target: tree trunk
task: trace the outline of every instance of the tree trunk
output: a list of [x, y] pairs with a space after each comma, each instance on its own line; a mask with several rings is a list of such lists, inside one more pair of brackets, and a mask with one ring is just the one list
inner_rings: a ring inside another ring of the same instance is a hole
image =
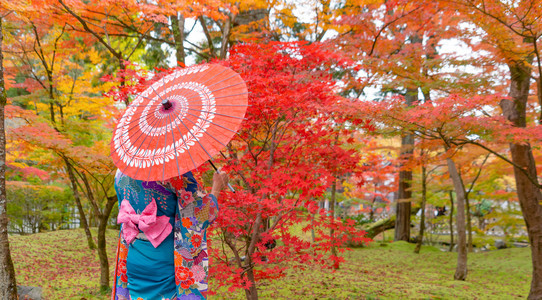
[[82, 205], [80, 196], [77, 185], [75, 176], [73, 172], [72, 167], [67, 158], [63, 156], [66, 166], [67, 170], [70, 180], [75, 201], [79, 212], [81, 225], [84, 229], [87, 239], [88, 246], [90, 250], [97, 249], [93, 239]]
[[[374, 222], [374, 205], [376, 200], [376, 196], [374, 197], [373, 198], [371, 202], [370, 208], [369, 219], [372, 222]], [[376, 191], [376, 186], [375, 188], [375, 193]]]
[[316, 215], [317, 214], [313, 214], [311, 218], [311, 239], [312, 243], [315, 243], [316, 238], [315, 234], [314, 225], [314, 219]]
[[[93, 191], [84, 173], [83, 174], [79, 174], [85, 184], [86, 194], [93, 207], [92, 214], [95, 216], [88, 221], [94, 220], [98, 227], [97, 240], [97, 251], [100, 263], [100, 291], [110, 291], [109, 278], [109, 264], [106, 249], [106, 240], [105, 235], [110, 214], [114, 206], [117, 202], [117, 196], [111, 196], [106, 198], [106, 203], [102, 211], [100, 211], [93, 193]], [[73, 172], [70, 174], [74, 175]]]
[[176, 15], [171, 15], [171, 21], [172, 31], [175, 44], [176, 55], [177, 63], [185, 64], [185, 54], [184, 43], [185, 35], [184, 37], [185, 17], [181, 14]]
[[[412, 194], [411, 190], [412, 174], [412, 170], [401, 170], [399, 174], [398, 194], [397, 195], [396, 212], [395, 239], [396, 241], [401, 240], [406, 241], [410, 241], [410, 231], [411, 209], [411, 200]], [[414, 138], [412, 134], [408, 134], [402, 137], [401, 156], [404, 159], [413, 152]]]
[[453, 219], [454, 205], [453, 192], [451, 191], [449, 191], [449, 195], [451, 203], [450, 208], [449, 224], [450, 232], [450, 242], [449, 251], [450, 253], [453, 249], [454, 245], [454, 234]]
[[[411, 204], [412, 190], [411, 192], [412, 176], [412, 170], [401, 169], [399, 173], [399, 178], [397, 199], [396, 208], [395, 241], [396, 240], [410, 241], [410, 236]], [[406, 160], [411, 158], [414, 150], [414, 135], [410, 134], [405, 134], [401, 140], [401, 151], [400, 155], [402, 159]], [[417, 89], [407, 89], [407, 93], [405, 96], [405, 101], [407, 106], [411, 106], [417, 99]]]
[[[258, 213], [253, 225], [253, 231], [251, 237], [247, 241], [245, 256], [246, 258], [245, 271], [246, 277], [251, 284], [249, 289], [245, 289], [246, 300], [258, 300], [258, 293], [254, 274], [253, 269], [254, 264], [252, 261], [252, 256], [256, 249], [256, 242], [260, 240], [261, 235], [262, 217], [261, 211], [260, 213]], [[271, 157], [269, 164], [271, 167], [272, 163], [272, 159]], [[261, 203], [259, 206], [261, 210]]]
[[[528, 299], [542, 299], [542, 208], [540, 204], [542, 197], [540, 190], [536, 187], [522, 171], [514, 166], [514, 173], [518, 197], [527, 229], [530, 242], [533, 270], [531, 283], [531, 287]], [[511, 75], [511, 81], [509, 95], [512, 100], [506, 99], [501, 100], [500, 105], [503, 111], [503, 115], [517, 127], [526, 127], [526, 109], [529, 93], [531, 74], [531, 67], [518, 61], [516, 64], [510, 62], [509, 67]], [[513, 162], [528, 173], [532, 179], [537, 179], [536, 165], [530, 144], [526, 143], [524, 144], [511, 144], [510, 149]]]
[[465, 190], [464, 185], [455, 164], [451, 158], [447, 158], [447, 163], [450, 176], [452, 180], [457, 197], [457, 209], [456, 224], [458, 236], [458, 257], [456, 271], [454, 277], [455, 280], [465, 280], [467, 275], [467, 255], [466, 238], [465, 215]]
[[9, 245], [8, 232], [7, 204], [5, 180], [6, 160], [6, 153], [5, 151], [6, 143], [4, 121], [4, 109], [6, 104], [7, 98], [5, 89], [2, 46], [3, 39], [2, 28], [2, 17], [0, 17], [0, 261], [1, 265], [0, 272], [0, 299], [11, 300], [18, 300], [14, 266], [11, 257]]
[[229, 43], [229, 39], [231, 34], [231, 28], [233, 23], [235, 19], [235, 15], [231, 14], [233, 15], [227, 17], [223, 25], [223, 29], [221, 43], [220, 55], [219, 58], [221, 59], [225, 59], [226, 57]]
[[207, 26], [207, 23], [204, 17], [203, 16], [199, 16], [198, 19], [203, 29], [203, 31], [207, 39], [209, 54], [209, 59], [211, 59], [215, 57], [216, 53], [214, 46], [214, 42], [212, 37]]
[[417, 243], [414, 252], [418, 254], [420, 252], [423, 241], [424, 232], [425, 228], [425, 219], [426, 205], [427, 189], [426, 185], [427, 181], [427, 176], [426, 167], [422, 165], [422, 193], [421, 214], [420, 225], [419, 234], [417, 239]]
[[393, 229], [395, 226], [395, 216], [391, 216], [389, 219], [381, 220], [378, 221], [374, 223], [365, 225], [362, 229], [366, 232], [365, 238], [366, 237], [372, 239], [374, 239], [378, 234], [382, 233], [384, 235], [385, 230]]
[[102, 214], [100, 211], [100, 209], [95, 197], [91, 186], [85, 173], [84, 172], [79, 174], [81, 179], [82, 179], [85, 186], [86, 193], [85, 193], [91, 205], [93, 218], [94, 223], [99, 225]]
[[[331, 249], [331, 253], [333, 257], [337, 257], [337, 248], [335, 244], [335, 229], [334, 231], [335, 214], [336, 191], [337, 180], [336, 177], [332, 184], [331, 189], [330, 205], [331, 221], [332, 222], [330, 231], [330, 235], [332, 244]], [[339, 269], [339, 265], [336, 259], [334, 259], [333, 268], [335, 269]]]
[[[258, 298], [258, 294], [256, 286], [254, 283], [256, 282], [254, 274], [252, 266], [251, 268], [250, 266], [246, 273], [246, 275], [249, 281], [253, 283], [250, 287], [249, 289], [245, 289], [245, 293], [246, 297], [247, 300], [257, 300]], [[247, 262], [249, 266], [252, 264], [252, 258], [249, 256], [247, 256]]]
[[107, 198], [107, 202], [102, 214], [100, 215], [99, 222], [97, 237], [98, 254], [100, 263], [100, 290], [104, 291], [108, 291], [110, 289], [109, 280], [109, 264], [107, 256], [106, 247], [106, 239], [105, 235], [107, 227], [107, 223], [109, 219], [111, 211], [114, 206], [117, 202], [117, 196], [115, 195]]
[[470, 207], [469, 196], [467, 195], [465, 196], [466, 214], [466, 220], [467, 240], [467, 246], [468, 252], [473, 252], [472, 235], [472, 229], [471, 218]]

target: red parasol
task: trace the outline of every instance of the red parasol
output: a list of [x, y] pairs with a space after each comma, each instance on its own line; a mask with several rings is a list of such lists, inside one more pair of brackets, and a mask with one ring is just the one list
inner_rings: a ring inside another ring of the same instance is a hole
[[111, 156], [116, 166], [125, 174], [135, 179], [151, 181], [163, 180], [181, 175], [197, 167], [217, 154], [225, 147], [239, 128], [246, 111], [248, 94], [246, 84], [238, 74], [226, 67], [214, 64], [205, 64], [182, 69], [169, 74], [153, 84], [137, 97], [127, 108], [119, 122], [113, 136], [111, 144]]

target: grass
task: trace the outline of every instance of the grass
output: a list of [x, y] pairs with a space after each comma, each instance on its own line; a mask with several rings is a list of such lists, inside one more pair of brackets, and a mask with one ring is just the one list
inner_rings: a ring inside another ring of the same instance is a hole
[[[414, 245], [403, 242], [386, 244], [373, 243], [370, 247], [356, 249], [345, 254], [346, 262], [338, 271], [322, 270], [290, 271], [286, 277], [272, 283], [264, 284], [259, 290], [260, 298], [269, 299], [518, 299], [526, 297], [530, 284], [530, 250], [525, 248], [507, 249], [497, 251], [469, 254], [469, 279], [464, 282], [453, 280], [457, 255], [453, 253], [443, 252], [433, 247], [423, 247], [419, 256], [413, 253]], [[233, 297], [223, 292], [218, 295], [220, 299], [243, 299], [242, 294], [237, 294]]]
[[[346, 261], [337, 272], [327, 269], [313, 268], [302, 271], [290, 268], [285, 278], [270, 282], [261, 282], [258, 287], [260, 299], [518, 299], [527, 297], [530, 284], [531, 271], [530, 248], [516, 248], [469, 254], [469, 271], [467, 282], [453, 281], [457, 254], [453, 253], [443, 252], [434, 247], [424, 246], [419, 256], [413, 253], [414, 246], [403, 242], [387, 243], [374, 242], [368, 247], [360, 248], [345, 252]], [[108, 295], [100, 294], [98, 286], [99, 276], [99, 265], [96, 251], [88, 250], [83, 230], [68, 230], [24, 236], [10, 236], [11, 247], [19, 285], [41, 286], [44, 290], [44, 299], [50, 300], [61, 299], [108, 299]], [[244, 293], [240, 291], [232, 293], [223, 288], [209, 299], [244, 299]], [[108, 251], [112, 271], [117, 231], [108, 231]]]
[[[107, 295], [100, 294], [99, 289], [100, 267], [96, 250], [90, 250], [83, 230], [65, 230], [22, 236], [10, 236], [10, 248], [15, 267], [17, 284], [25, 286], [37, 286], [43, 288], [43, 298], [47, 300], [66, 299], [109, 299]], [[113, 230], [107, 230], [107, 246], [110, 269], [113, 270], [118, 233]], [[93, 238], [97, 233], [94, 229]]]

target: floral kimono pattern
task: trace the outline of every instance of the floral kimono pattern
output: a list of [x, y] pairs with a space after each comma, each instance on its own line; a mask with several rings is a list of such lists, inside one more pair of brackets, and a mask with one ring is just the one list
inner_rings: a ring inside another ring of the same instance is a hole
[[212, 195], [203, 193], [191, 173], [164, 181], [143, 181], [133, 179], [117, 171], [115, 185], [119, 202], [119, 216], [118, 221], [121, 225], [115, 269], [115, 281], [111, 300], [153, 300], [206, 299], [208, 287], [208, 259], [206, 230], [218, 215], [218, 206], [216, 198]]

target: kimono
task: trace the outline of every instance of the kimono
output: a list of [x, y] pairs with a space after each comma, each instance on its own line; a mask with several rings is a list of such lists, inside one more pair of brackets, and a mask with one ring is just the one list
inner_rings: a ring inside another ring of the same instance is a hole
[[121, 226], [117, 252], [112, 300], [153, 300], [206, 299], [208, 284], [208, 262], [206, 230], [218, 215], [218, 203], [213, 195], [204, 193], [198, 188], [198, 184], [190, 172], [178, 177], [162, 181], [144, 181], [132, 179], [118, 170], [115, 179], [115, 187], [119, 203], [119, 214], [117, 221]]

